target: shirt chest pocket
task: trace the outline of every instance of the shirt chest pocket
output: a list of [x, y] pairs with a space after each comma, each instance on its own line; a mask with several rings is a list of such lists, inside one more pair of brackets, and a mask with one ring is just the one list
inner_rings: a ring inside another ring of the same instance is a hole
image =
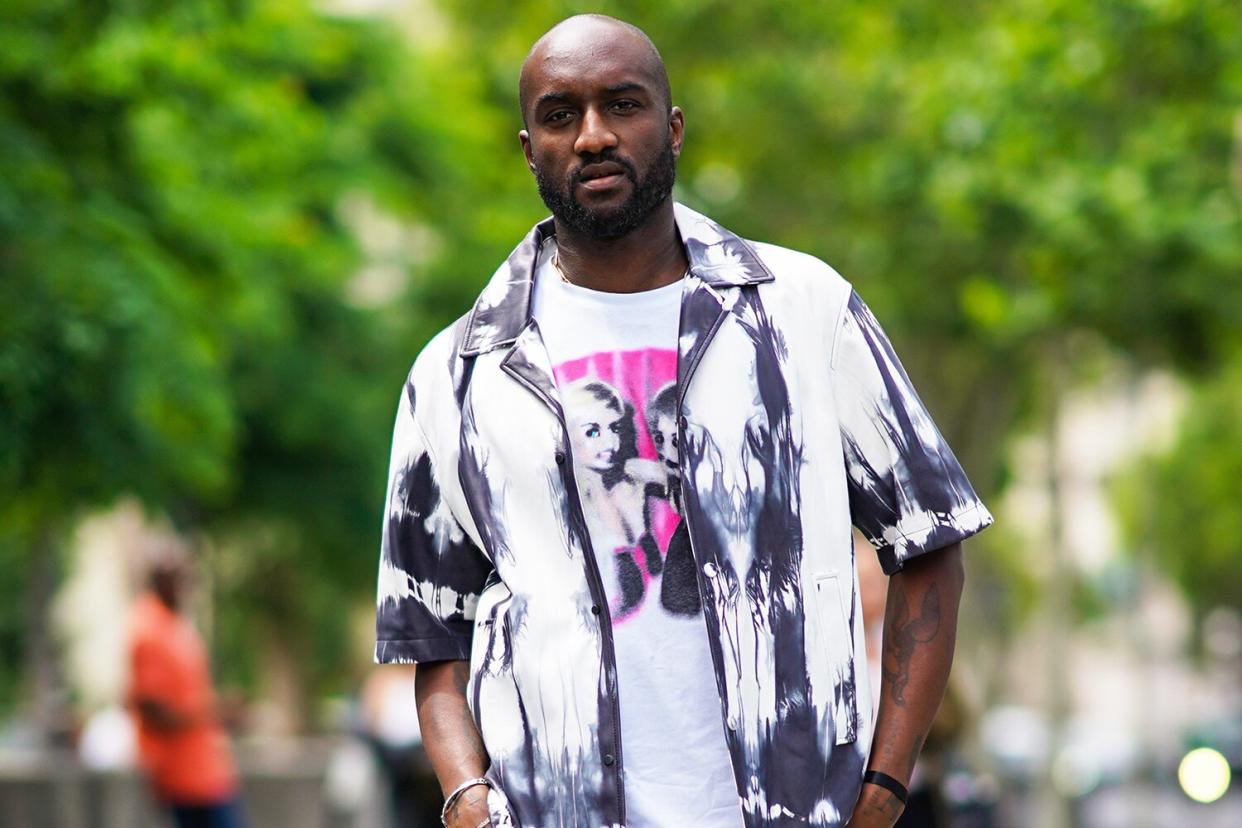
[[834, 684], [832, 696], [835, 741], [837, 745], [852, 743], [857, 737], [857, 699], [854, 670], [854, 644], [849, 622], [852, 591], [845, 588], [847, 582], [840, 571], [830, 570], [814, 576], [814, 611], [822, 645], [826, 647], [831, 677]]

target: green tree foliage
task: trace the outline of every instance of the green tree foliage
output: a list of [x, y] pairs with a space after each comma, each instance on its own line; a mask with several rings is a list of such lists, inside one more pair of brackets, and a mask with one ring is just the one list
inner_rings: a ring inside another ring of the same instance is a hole
[[[183, 527], [236, 539], [255, 524], [289, 527], [279, 555], [265, 556], [281, 573], [278, 590], [259, 577], [229, 585], [263, 599], [284, 591], [284, 601], [252, 602], [250, 619], [282, 627], [293, 642], [303, 637], [309, 610], [301, 597], [326, 591], [345, 604], [370, 583], [387, 437], [403, 363], [414, 346], [401, 340], [408, 328], [346, 302], [346, 288], [359, 260], [338, 208], [344, 193], [376, 191], [388, 176], [372, 134], [376, 111], [387, 107], [398, 46], [375, 25], [327, 20], [298, 3], [201, 2], [104, 4], [64, 1], [7, 3], [0, 15], [0, 268], [0, 501], [5, 527], [25, 527], [11, 542], [29, 547], [32, 537], [128, 490], [174, 515]], [[319, 675], [328, 675], [335, 652], [319, 653]]]
[[[214, 537], [225, 643], [252, 646], [256, 621], [267, 635], [286, 633], [317, 687], [339, 676], [345, 606], [365, 599], [373, 580], [383, 474], [394, 402], [410, 359], [429, 336], [465, 311], [498, 262], [544, 211], [517, 148], [516, 72], [534, 37], [581, 6], [559, 1], [440, 0], [385, 19], [335, 19], [299, 0], [94, 3], [83, 0], [11, 0], [0, 7], [0, 526], [17, 547], [126, 490]], [[1242, 84], [1242, 17], [1231, 0], [1015, 0], [946, 4], [920, 0], [820, 3], [625, 0], [592, 6], [642, 25], [662, 48], [689, 129], [677, 195], [745, 235], [815, 252], [853, 280], [896, 338], [910, 370], [981, 489], [992, 493], [1004, 482], [999, 447], [1055, 377], [1073, 377], [1082, 336], [1148, 363], [1207, 373], [1235, 348], [1242, 325], [1242, 210], [1229, 176]], [[359, 209], [392, 223], [379, 262], [398, 285], [371, 302], [357, 302], [358, 267], [376, 262]]]

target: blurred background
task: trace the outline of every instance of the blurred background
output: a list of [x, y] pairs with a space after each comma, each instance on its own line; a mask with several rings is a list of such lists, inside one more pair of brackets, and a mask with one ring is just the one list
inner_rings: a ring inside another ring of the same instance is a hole
[[[204, 637], [242, 774], [245, 805], [254, 826], [384, 826], [391, 781], [377, 731], [414, 746], [418, 736], [382, 698], [408, 698], [408, 675], [376, 674], [370, 663], [381, 506], [393, 414], [409, 362], [432, 334], [464, 312], [495, 267], [544, 211], [518, 151], [517, 72], [530, 43], [561, 17], [600, 10], [641, 25], [661, 48], [688, 125], [676, 197], [745, 236], [813, 252], [851, 279], [888, 329], [925, 400], [999, 520], [968, 547], [968, 590], [947, 720], [927, 772], [950, 826], [1242, 826], [1242, 570], [1242, 8], [1233, 0], [933, 0], [533, 2], [482, 0], [5, 0], [0, 21], [0, 825], [159, 826], [134, 765], [133, 729], [126, 715], [126, 612], [142, 584], [138, 551], [153, 538], [176, 536], [193, 551], [195, 574], [188, 614]], [[400, 761], [426, 775], [416, 750]]]

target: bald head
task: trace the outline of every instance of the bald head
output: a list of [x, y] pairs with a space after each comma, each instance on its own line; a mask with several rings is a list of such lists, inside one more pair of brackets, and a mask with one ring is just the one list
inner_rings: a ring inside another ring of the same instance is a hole
[[535, 87], [560, 70], [605, 58], [623, 61], [637, 74], [645, 77], [667, 110], [671, 105], [671, 90], [664, 63], [654, 44], [642, 30], [626, 22], [602, 14], [584, 14], [571, 17], [557, 24], [535, 42], [522, 65], [519, 86], [519, 98], [523, 121], [527, 121], [531, 105], [535, 102]]
[[175, 610], [180, 606], [182, 595], [189, 580], [192, 568], [192, 559], [184, 544], [172, 538], [158, 538], [151, 542], [144, 552], [144, 561], [149, 586], [168, 607]]

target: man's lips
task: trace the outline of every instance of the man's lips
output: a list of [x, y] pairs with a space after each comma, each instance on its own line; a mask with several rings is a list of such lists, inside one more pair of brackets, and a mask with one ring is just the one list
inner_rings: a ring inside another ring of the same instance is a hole
[[587, 189], [597, 191], [608, 189], [619, 183], [625, 179], [624, 174], [611, 174], [613, 175], [604, 176], [582, 181], [581, 185]]
[[615, 162], [601, 162], [585, 166], [578, 175], [578, 183], [585, 188], [592, 190], [603, 190], [608, 189], [622, 182], [626, 177], [625, 167]]

